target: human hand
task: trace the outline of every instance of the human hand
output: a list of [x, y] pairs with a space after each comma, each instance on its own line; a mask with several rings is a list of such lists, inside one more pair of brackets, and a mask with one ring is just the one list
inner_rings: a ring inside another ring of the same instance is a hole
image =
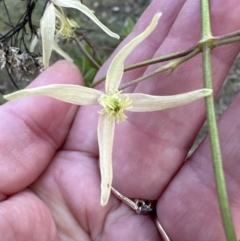
[[[1, 157], [0, 176], [0, 191], [1, 195], [0, 212], [0, 238], [5, 241], [22, 240], [50, 240], [112, 240], [161, 240], [153, 220], [150, 216], [138, 215], [112, 195], [106, 207], [100, 207], [100, 178], [98, 164], [97, 126], [98, 112], [95, 107], [78, 107], [45, 97], [30, 97], [9, 103], [0, 108], [1, 120], [0, 153]], [[116, 127], [113, 157], [114, 177], [113, 186], [127, 197], [157, 200], [157, 210], [158, 218], [172, 240], [224, 240], [214, 184], [208, 139], [203, 143], [188, 162], [184, 161], [195, 137], [205, 118], [203, 100], [186, 106], [152, 113], [127, 113], [127, 120]], [[142, 31], [148, 24], [154, 13], [162, 11], [163, 15], [155, 33], [135, 49], [127, 60], [126, 65], [139, 61], [185, 49], [196, 43], [200, 37], [200, 12], [199, 1], [178, 1], [171, 4], [167, 1], [160, 1], [155, 0], [143, 15], [134, 31], [122, 44], [117, 51], [128, 41]], [[222, 138], [223, 156], [227, 173], [230, 201], [235, 223], [238, 224], [239, 214], [238, 189], [236, 184], [239, 178], [238, 171], [235, 167], [240, 155], [238, 148], [239, 138], [237, 131], [240, 122], [233, 117], [238, 116], [240, 97], [238, 97], [220, 121], [219, 127]], [[182, 93], [202, 87], [201, 55], [177, 68], [169, 78], [164, 73], [128, 89], [130, 91], [161, 95]], [[213, 23], [213, 34], [220, 35], [239, 29], [240, 25], [236, 20], [240, 10], [236, 2], [229, 3], [212, 1]], [[83, 84], [82, 79], [76, 67], [64, 60], [49, 68], [30, 85], [33, 87], [56, 83]], [[240, 47], [237, 43], [214, 50], [213, 55], [213, 68], [215, 94], [219, 90]], [[125, 73], [123, 83], [133, 79], [156, 68], [156, 66], [151, 66], [146, 69], [142, 68]], [[98, 77], [105, 75], [110, 59], [99, 72]]]

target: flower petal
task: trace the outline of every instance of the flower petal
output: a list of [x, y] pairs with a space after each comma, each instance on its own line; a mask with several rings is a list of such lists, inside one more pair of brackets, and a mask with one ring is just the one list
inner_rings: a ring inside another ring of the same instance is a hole
[[44, 68], [50, 67], [49, 66], [49, 61], [54, 43], [55, 23], [55, 8], [53, 4], [51, 2], [46, 8], [46, 9], [40, 23], [40, 27], [42, 39], [43, 57], [43, 62]]
[[105, 114], [101, 115], [100, 116], [98, 126], [98, 137], [100, 162], [101, 184], [101, 204], [102, 206], [106, 205], [110, 196], [113, 175], [112, 170], [112, 156], [113, 142], [114, 136], [115, 122], [115, 118], [116, 117]]
[[23, 90], [17, 91], [11, 94], [5, 95], [4, 96], [5, 99], [10, 100], [18, 99], [23, 97], [30, 96], [42, 95], [47, 96], [70, 103], [80, 105], [98, 105], [98, 98], [103, 94], [102, 92], [95, 89], [93, 89], [81, 86], [75, 85], [58, 84], [54, 84], [52, 85], [48, 85], [46, 86], [29, 89], [25, 89]]
[[119, 35], [116, 34], [111, 31], [104, 25], [103, 25], [89, 8], [83, 4], [78, 0], [52, 0], [53, 3], [59, 6], [63, 7], [74, 8], [80, 11], [90, 18], [96, 24], [104, 31], [110, 36], [115, 38], [119, 39]]
[[32, 40], [30, 44], [29, 50], [30, 52], [34, 52], [35, 48], [39, 41], [39, 39], [37, 35], [35, 35]]
[[107, 94], [110, 91], [115, 90], [118, 88], [122, 78], [124, 70], [124, 61], [134, 48], [146, 38], [150, 35], [150, 33], [154, 30], [158, 23], [159, 18], [161, 17], [162, 13], [157, 13], [153, 18], [149, 26], [139, 35], [133, 39], [120, 50], [114, 58], [111, 63], [108, 69], [106, 77], [106, 79], [105, 90]]
[[[203, 97], [210, 95], [213, 91], [210, 89], [201, 89], [199, 90], [198, 90], [182, 94], [175, 95], [169, 96], [155, 96], [138, 93], [133, 93], [127, 94], [129, 96], [132, 101], [132, 108], [128, 111], [139, 112], [156, 111], [179, 106], [187, 104]], [[122, 94], [123, 96], [126, 95], [126, 94]]]
[[74, 61], [66, 52], [61, 49], [56, 41], [57, 40], [54, 41], [53, 50], [55, 51], [61, 56], [65, 59], [71, 62], [75, 62]]

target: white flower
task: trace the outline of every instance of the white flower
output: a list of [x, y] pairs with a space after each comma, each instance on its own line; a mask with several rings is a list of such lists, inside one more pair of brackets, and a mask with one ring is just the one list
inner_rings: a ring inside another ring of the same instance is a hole
[[[52, 0], [47, 6], [45, 10], [42, 18], [40, 24], [40, 28], [42, 40], [43, 50], [43, 64], [46, 69], [49, 65], [49, 61], [51, 54], [53, 47], [54, 49], [55, 34], [55, 30], [57, 35], [63, 38], [68, 38], [74, 36], [74, 31], [78, 25], [74, 20], [71, 20], [66, 17], [61, 7], [75, 8], [83, 13], [87, 16], [101, 28], [105, 32], [112, 37], [119, 39], [119, 35], [111, 31], [104, 25], [99, 21], [92, 11], [78, 0]], [[59, 25], [56, 29], [56, 17], [58, 19]]]
[[110, 196], [112, 180], [113, 176], [112, 171], [112, 152], [114, 135], [115, 123], [123, 121], [127, 118], [124, 112], [126, 111], [141, 112], [156, 111], [177, 106], [184, 105], [203, 97], [211, 94], [212, 90], [208, 89], [204, 89], [193, 91], [188, 93], [170, 96], [155, 96], [138, 93], [123, 94], [117, 90], [121, 81], [124, 69], [124, 62], [126, 58], [136, 46], [146, 38], [155, 28], [162, 13], [158, 13], [154, 17], [152, 21], [145, 31], [133, 39], [126, 45], [122, 49], [114, 58], [110, 65], [106, 76], [105, 93], [98, 90], [76, 85], [55, 84], [36, 88], [23, 90], [4, 96], [4, 98], [9, 100], [16, 99], [26, 96], [37, 95], [46, 95], [60, 100], [79, 105], [100, 105], [104, 108], [100, 112], [98, 127], [98, 136], [100, 159], [101, 185], [101, 205], [106, 205]]

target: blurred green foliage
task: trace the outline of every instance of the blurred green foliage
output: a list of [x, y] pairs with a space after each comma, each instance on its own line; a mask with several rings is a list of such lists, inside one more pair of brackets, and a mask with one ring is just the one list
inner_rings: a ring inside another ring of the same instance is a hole
[[135, 24], [134, 20], [130, 17], [127, 17], [122, 28], [121, 33], [120, 31], [120, 36], [122, 36], [124, 38], [129, 35], [129, 34], [132, 30]]

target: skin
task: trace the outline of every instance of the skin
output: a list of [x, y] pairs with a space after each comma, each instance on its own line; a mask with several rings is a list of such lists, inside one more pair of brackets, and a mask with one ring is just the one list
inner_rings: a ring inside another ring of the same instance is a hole
[[[100, 179], [98, 163], [97, 127], [98, 111], [95, 107], [78, 107], [46, 97], [30, 97], [6, 103], [0, 107], [0, 240], [9, 241], [58, 241], [87, 240], [102, 241], [134, 240], [141, 241], [157, 241], [161, 240], [152, 218], [137, 214], [113, 195], [105, 207], [100, 207]], [[114, 180], [112, 185], [126, 197], [157, 200], [157, 217], [173, 241], [198, 241], [226, 240], [220, 219], [212, 168], [209, 141], [207, 137], [192, 156], [186, 160], [187, 154], [205, 118], [204, 101], [200, 100], [186, 106], [150, 113], [127, 113], [128, 119], [116, 127], [113, 155]], [[126, 61], [126, 65], [188, 48], [197, 42], [201, 36], [199, 1], [183, 1], [155, 0], [144, 13], [131, 34], [126, 38], [98, 73], [97, 79], [105, 75], [110, 62], [117, 51], [147, 26], [155, 12], [162, 10], [163, 14], [156, 31], [133, 51]], [[239, 194], [240, 171], [238, 167], [240, 156], [240, 118], [240, 95], [238, 95], [218, 123], [229, 198], [237, 237], [240, 237], [240, 207]], [[202, 78], [201, 57], [200, 55], [178, 67], [170, 77], [163, 73], [128, 89], [128, 92], [140, 92], [149, 94], [166, 95], [181, 93], [202, 88]], [[240, 6], [238, 0], [211, 0], [212, 30], [214, 35], [222, 35], [240, 29]], [[56, 83], [83, 84], [82, 76], [74, 65], [65, 61], [60, 61], [41, 74], [29, 87], [33, 87]], [[214, 94], [217, 95], [230, 68], [240, 49], [240, 44], [236, 43], [215, 49], [212, 54], [212, 61], [214, 88]], [[122, 83], [132, 80], [156, 68], [159, 64], [131, 71], [124, 75]]]

